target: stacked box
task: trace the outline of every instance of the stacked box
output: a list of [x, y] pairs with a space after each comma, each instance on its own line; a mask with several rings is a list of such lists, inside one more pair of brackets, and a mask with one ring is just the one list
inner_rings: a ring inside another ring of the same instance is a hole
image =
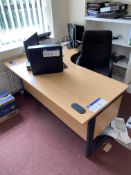
[[5, 91], [1, 92], [0, 93], [0, 122], [3, 121], [4, 121], [9, 118], [10, 118], [18, 113], [18, 110], [16, 104], [15, 97], [14, 97], [9, 93]]

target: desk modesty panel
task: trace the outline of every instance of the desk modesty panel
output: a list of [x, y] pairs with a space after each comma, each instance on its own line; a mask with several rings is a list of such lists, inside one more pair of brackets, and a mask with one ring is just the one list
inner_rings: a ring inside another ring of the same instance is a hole
[[[88, 121], [92, 119], [93, 117], [97, 116], [96, 122], [97, 126], [95, 128], [95, 132], [94, 137], [100, 134], [102, 130], [106, 128], [114, 117], [116, 117], [118, 113], [122, 95], [125, 90], [129, 87], [125, 84], [109, 78], [82, 67], [79, 66], [72, 63], [70, 59], [72, 55], [76, 53], [76, 51], [72, 49], [64, 49], [64, 63], [69, 67], [60, 73], [49, 74], [37, 75], [39, 76], [34, 76], [31, 71], [27, 71], [26, 66], [26, 58], [23, 56], [17, 58], [13, 60], [17, 63], [13, 65], [8, 62], [5, 63], [5, 65], [20, 77], [21, 77], [24, 83], [25, 88], [36, 98], [50, 110], [59, 118], [63, 121], [84, 139], [86, 140], [87, 132], [87, 125]], [[96, 112], [93, 112], [86, 107], [98, 98], [101, 98], [107, 101], [106, 105]], [[71, 104], [75, 102], [86, 108], [86, 113], [80, 114], [71, 108]]]
[[[62, 121], [68, 126], [76, 133], [82, 138], [85, 140], [87, 140], [87, 122], [83, 124], [82, 124], [75, 119], [68, 113], [60, 108], [59, 107], [59, 106], [52, 102], [53, 101], [49, 99], [44, 96], [34, 88], [29, 85], [29, 84], [24, 81], [23, 80], [24, 87], [27, 91], [31, 93], [34, 97], [51, 111]], [[116, 100], [104, 110], [96, 117], [96, 124], [95, 128], [94, 137], [95, 138], [108, 126], [113, 119], [113, 118], [117, 116], [121, 102], [121, 96]], [[83, 114], [79, 115], [82, 117], [83, 117]]]

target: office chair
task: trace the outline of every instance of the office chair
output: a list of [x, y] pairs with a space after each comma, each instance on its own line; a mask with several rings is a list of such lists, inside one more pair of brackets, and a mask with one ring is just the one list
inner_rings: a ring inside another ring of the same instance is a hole
[[69, 37], [70, 45], [71, 48], [77, 48], [82, 42], [82, 37], [84, 30], [84, 26], [74, 24], [70, 23], [67, 24]]
[[[83, 35], [82, 46], [82, 50], [79, 56], [76, 53], [77, 58], [76, 63], [77, 64], [81, 66], [85, 67], [92, 70], [105, 75], [109, 77], [112, 77], [112, 73], [113, 63], [111, 56], [112, 44], [112, 33], [111, 31], [103, 30], [89, 30], [85, 31]], [[73, 60], [75, 58], [72, 58], [72, 62]]]

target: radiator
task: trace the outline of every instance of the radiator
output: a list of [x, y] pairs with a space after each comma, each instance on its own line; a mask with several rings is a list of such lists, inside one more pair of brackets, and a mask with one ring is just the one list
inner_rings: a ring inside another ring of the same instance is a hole
[[3, 62], [0, 62], [0, 73], [5, 72], [6, 71], [6, 67], [1, 63]]
[[23, 85], [22, 87], [22, 82], [19, 77], [12, 72], [10, 70], [6, 69], [4, 65], [0, 64], [0, 91], [2, 90], [6, 90], [12, 94], [19, 92], [21, 89], [22, 91]]

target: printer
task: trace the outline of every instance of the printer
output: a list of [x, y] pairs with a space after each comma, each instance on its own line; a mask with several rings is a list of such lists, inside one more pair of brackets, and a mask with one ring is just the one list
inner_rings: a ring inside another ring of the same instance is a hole
[[31, 66], [32, 72], [35, 75], [43, 74], [48, 73], [53, 73], [62, 72], [63, 70], [63, 61], [62, 46], [57, 44], [48, 44], [44, 45], [39, 45], [29, 46], [28, 49], [28, 58]]

